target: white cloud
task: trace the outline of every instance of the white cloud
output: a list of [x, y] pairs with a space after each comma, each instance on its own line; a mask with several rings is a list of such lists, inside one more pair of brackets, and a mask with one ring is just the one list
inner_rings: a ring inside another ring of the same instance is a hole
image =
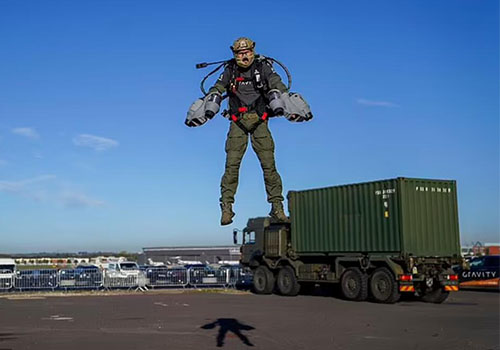
[[0, 192], [5, 192], [20, 196], [29, 198], [36, 201], [47, 200], [48, 194], [46, 190], [39, 187], [42, 183], [52, 180], [56, 178], [54, 175], [42, 175], [32, 178], [30, 178], [18, 181], [4, 181], [0, 180]]
[[81, 134], [74, 138], [73, 139], [73, 143], [78, 146], [87, 147], [93, 148], [96, 151], [102, 151], [107, 150], [111, 148], [119, 146], [119, 142], [115, 140], [98, 136], [87, 134]]
[[43, 175], [18, 181], [4, 181], [0, 180], [0, 192], [4, 192], [38, 201], [45, 201], [45, 202], [62, 204], [64, 207], [71, 208], [96, 207], [103, 206], [106, 202], [93, 198], [92, 198], [82, 192], [69, 189], [62, 190], [61, 187], [66, 187], [68, 186], [63, 186], [59, 183], [47, 183], [47, 182], [57, 178], [53, 175]]
[[396, 104], [391, 102], [383, 101], [377, 101], [364, 99], [359, 98], [356, 103], [369, 106], [388, 107], [398, 107], [400, 106]]
[[65, 192], [61, 195], [61, 199], [64, 206], [70, 208], [93, 207], [103, 206], [105, 204], [103, 201], [91, 198], [86, 195], [82, 193], [72, 192]]
[[38, 133], [34, 128], [25, 127], [21, 127], [19, 128], [15, 128], [11, 130], [14, 134], [26, 137], [32, 139], [37, 139], [40, 137]]

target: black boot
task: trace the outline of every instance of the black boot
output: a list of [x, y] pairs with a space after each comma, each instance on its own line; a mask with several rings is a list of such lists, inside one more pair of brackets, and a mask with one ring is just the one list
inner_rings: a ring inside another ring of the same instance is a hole
[[278, 201], [276, 202], [271, 203], [272, 205], [271, 211], [269, 214], [271, 217], [279, 221], [288, 221], [288, 217], [285, 215], [282, 202]]
[[232, 218], [236, 215], [235, 214], [232, 210], [232, 203], [222, 202], [220, 203], [221, 209], [221, 225], [228, 225], [232, 223], [233, 222]]

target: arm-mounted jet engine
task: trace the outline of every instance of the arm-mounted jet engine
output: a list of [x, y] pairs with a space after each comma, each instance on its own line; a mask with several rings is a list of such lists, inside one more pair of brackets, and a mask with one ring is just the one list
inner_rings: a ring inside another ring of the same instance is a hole
[[204, 124], [209, 120], [213, 118], [219, 111], [222, 100], [222, 96], [217, 93], [211, 93], [202, 98], [197, 99], [190, 107], [187, 113], [185, 124], [190, 127], [196, 127], [200, 126]]
[[286, 92], [281, 94], [280, 100], [284, 103], [284, 115], [286, 119], [292, 122], [302, 122], [311, 120], [313, 117], [309, 104], [305, 100], [299, 93], [293, 92]]

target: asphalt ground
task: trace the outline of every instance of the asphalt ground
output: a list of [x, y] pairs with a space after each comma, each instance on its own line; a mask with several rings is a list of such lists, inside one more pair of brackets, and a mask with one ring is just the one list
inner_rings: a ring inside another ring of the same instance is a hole
[[442, 304], [438, 305], [409, 300], [390, 305], [367, 302], [349, 302], [331, 296], [305, 295], [290, 297], [253, 295], [245, 292], [156, 291], [144, 293], [82, 295], [60, 294], [9, 294], [0, 296], [0, 349], [63, 349], [67, 350], [92, 349], [247, 349], [251, 347], [260, 349], [499, 349], [499, 306], [500, 294], [496, 292], [462, 291], [453, 294]]

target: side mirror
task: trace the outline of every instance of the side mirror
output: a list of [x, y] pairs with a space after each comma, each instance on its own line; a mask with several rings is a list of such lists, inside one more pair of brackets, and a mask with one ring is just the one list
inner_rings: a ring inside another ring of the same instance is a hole
[[237, 237], [238, 231], [237, 229], [233, 229], [233, 242], [236, 246], [238, 244]]

